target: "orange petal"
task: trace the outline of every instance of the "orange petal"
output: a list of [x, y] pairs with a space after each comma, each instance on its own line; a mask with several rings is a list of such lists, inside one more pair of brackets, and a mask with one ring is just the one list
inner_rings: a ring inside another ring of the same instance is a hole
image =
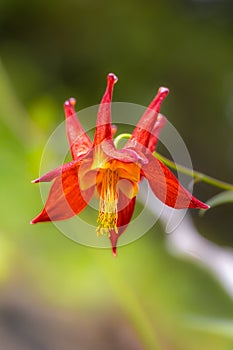
[[138, 187], [137, 183], [130, 181], [126, 179], [120, 179], [117, 184], [117, 190], [122, 192], [126, 197], [131, 199], [137, 195], [138, 191]]
[[137, 164], [133, 163], [124, 163], [116, 160], [115, 163], [115, 165], [117, 169], [119, 177], [120, 178], [129, 180], [133, 182], [139, 182], [140, 180], [140, 168]]

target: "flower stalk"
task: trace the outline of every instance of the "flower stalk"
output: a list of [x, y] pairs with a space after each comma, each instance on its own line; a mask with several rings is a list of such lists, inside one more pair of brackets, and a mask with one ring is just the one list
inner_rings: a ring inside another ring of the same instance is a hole
[[[154, 156], [161, 161], [170, 168], [182, 173], [193, 178], [195, 183], [199, 182], [203, 182], [215, 187], [225, 190], [228, 190], [233, 191], [233, 184], [232, 184], [222, 181], [198, 171], [194, 170], [176, 163], [166, 157], [162, 155], [156, 151], [155, 153], [154, 151]], [[123, 139], [130, 139], [131, 135], [132, 134], [126, 133], [124, 133], [117, 136], [114, 141], [116, 147]]]
[[199, 182], [203, 182], [218, 188], [226, 190], [230, 190], [233, 191], [233, 185], [229, 183], [222, 181], [210, 176], [200, 172], [190, 169], [189, 168], [175, 163], [157, 152], [154, 152], [155, 156], [165, 164], [169, 167], [178, 171], [186, 175], [193, 177], [195, 183]]

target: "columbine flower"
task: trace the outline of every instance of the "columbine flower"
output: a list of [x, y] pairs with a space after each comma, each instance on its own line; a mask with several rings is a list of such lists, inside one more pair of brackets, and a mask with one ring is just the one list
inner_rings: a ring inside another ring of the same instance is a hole
[[156, 96], [146, 110], [123, 149], [117, 150], [113, 141], [113, 136], [115, 129], [111, 124], [111, 104], [113, 88], [118, 78], [113, 74], [109, 74], [107, 78], [107, 87], [99, 107], [93, 143], [85, 132], [76, 116], [74, 108], [76, 99], [71, 98], [65, 102], [64, 107], [66, 118], [66, 126], [68, 139], [73, 160], [55, 169], [33, 181], [35, 183], [53, 181], [48, 197], [42, 212], [31, 221], [32, 225], [39, 222], [64, 220], [81, 213], [95, 193], [99, 198], [99, 211], [97, 221], [97, 234], [107, 234], [111, 241], [113, 254], [116, 255], [117, 240], [127, 227], [132, 217], [139, 183], [144, 176], [147, 180], [154, 194], [165, 204], [174, 208], [200, 208], [205, 209], [209, 207], [191, 195], [178, 181], [171, 171], [161, 162], [152, 155], [158, 142], [159, 133], [167, 119], [159, 113], [161, 104], [169, 92], [167, 88], [161, 87]]

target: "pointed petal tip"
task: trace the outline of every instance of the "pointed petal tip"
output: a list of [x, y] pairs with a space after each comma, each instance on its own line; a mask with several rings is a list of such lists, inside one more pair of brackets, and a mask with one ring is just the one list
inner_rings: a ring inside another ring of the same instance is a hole
[[169, 89], [167, 87], [161, 86], [158, 91], [158, 94], [163, 96], [164, 99], [169, 93]]
[[31, 225], [38, 224], [36, 223], [41, 223], [51, 221], [51, 220], [44, 211], [44, 210], [39, 214], [37, 215], [39, 216], [34, 217], [30, 222]]
[[42, 211], [43, 212], [41, 212], [35, 217], [30, 221], [30, 224], [36, 224], [40, 222], [42, 222], [51, 221], [48, 216], [44, 208]]
[[76, 103], [76, 99], [72, 97], [70, 98], [64, 102], [64, 107], [74, 107]]
[[112, 253], [114, 257], [117, 257], [117, 248], [116, 247], [112, 247]]
[[39, 214], [30, 221], [30, 224], [33, 225], [41, 221], [41, 213]]
[[113, 73], [109, 73], [107, 77], [107, 78], [109, 82], [114, 84], [118, 81], [118, 77]]
[[31, 181], [32, 184], [39, 183], [40, 181], [40, 179], [38, 178]]
[[64, 109], [66, 118], [73, 116], [76, 113], [74, 107], [76, 103], [76, 99], [72, 97], [70, 98], [64, 102]]
[[203, 203], [202, 202], [202, 206], [201, 209], [205, 209], [206, 210], [210, 209], [210, 205]]
[[210, 205], [206, 204], [194, 197], [192, 197], [192, 199], [190, 203], [189, 208], [199, 209], [204, 210], [208, 210], [210, 207]]
[[169, 89], [165, 87], [160, 87], [158, 90], [157, 94], [149, 107], [149, 108], [154, 109], [158, 114], [160, 111], [161, 105], [164, 100], [167, 96], [169, 92]]

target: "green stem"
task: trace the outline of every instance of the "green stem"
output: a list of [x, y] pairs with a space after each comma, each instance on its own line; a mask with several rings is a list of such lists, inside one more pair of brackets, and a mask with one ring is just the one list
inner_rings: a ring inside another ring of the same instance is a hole
[[[154, 152], [155, 157], [161, 161], [166, 165], [171, 168], [176, 170], [193, 178], [194, 178], [194, 182], [204, 182], [210, 185], [220, 188], [224, 190], [229, 190], [233, 191], [233, 185], [231, 184], [217, 179], [202, 173], [191, 169], [181, 165], [175, 163], [169, 159], [163, 156], [157, 152]], [[117, 148], [118, 143], [123, 139], [129, 139], [131, 136], [131, 134], [126, 133], [118, 135], [115, 139], [114, 142]]]
[[116, 149], [117, 147], [119, 142], [124, 139], [129, 139], [131, 136], [132, 135], [128, 133], [124, 133], [119, 135], [114, 139], [114, 142]]
[[225, 190], [229, 190], [233, 191], [233, 185], [223, 181], [217, 179], [197, 171], [188, 168], [175, 163], [167, 158], [161, 155], [157, 152], [153, 154], [161, 161], [166, 165], [171, 168], [183, 173], [189, 176], [193, 177], [195, 182], [204, 182], [211, 185]]

